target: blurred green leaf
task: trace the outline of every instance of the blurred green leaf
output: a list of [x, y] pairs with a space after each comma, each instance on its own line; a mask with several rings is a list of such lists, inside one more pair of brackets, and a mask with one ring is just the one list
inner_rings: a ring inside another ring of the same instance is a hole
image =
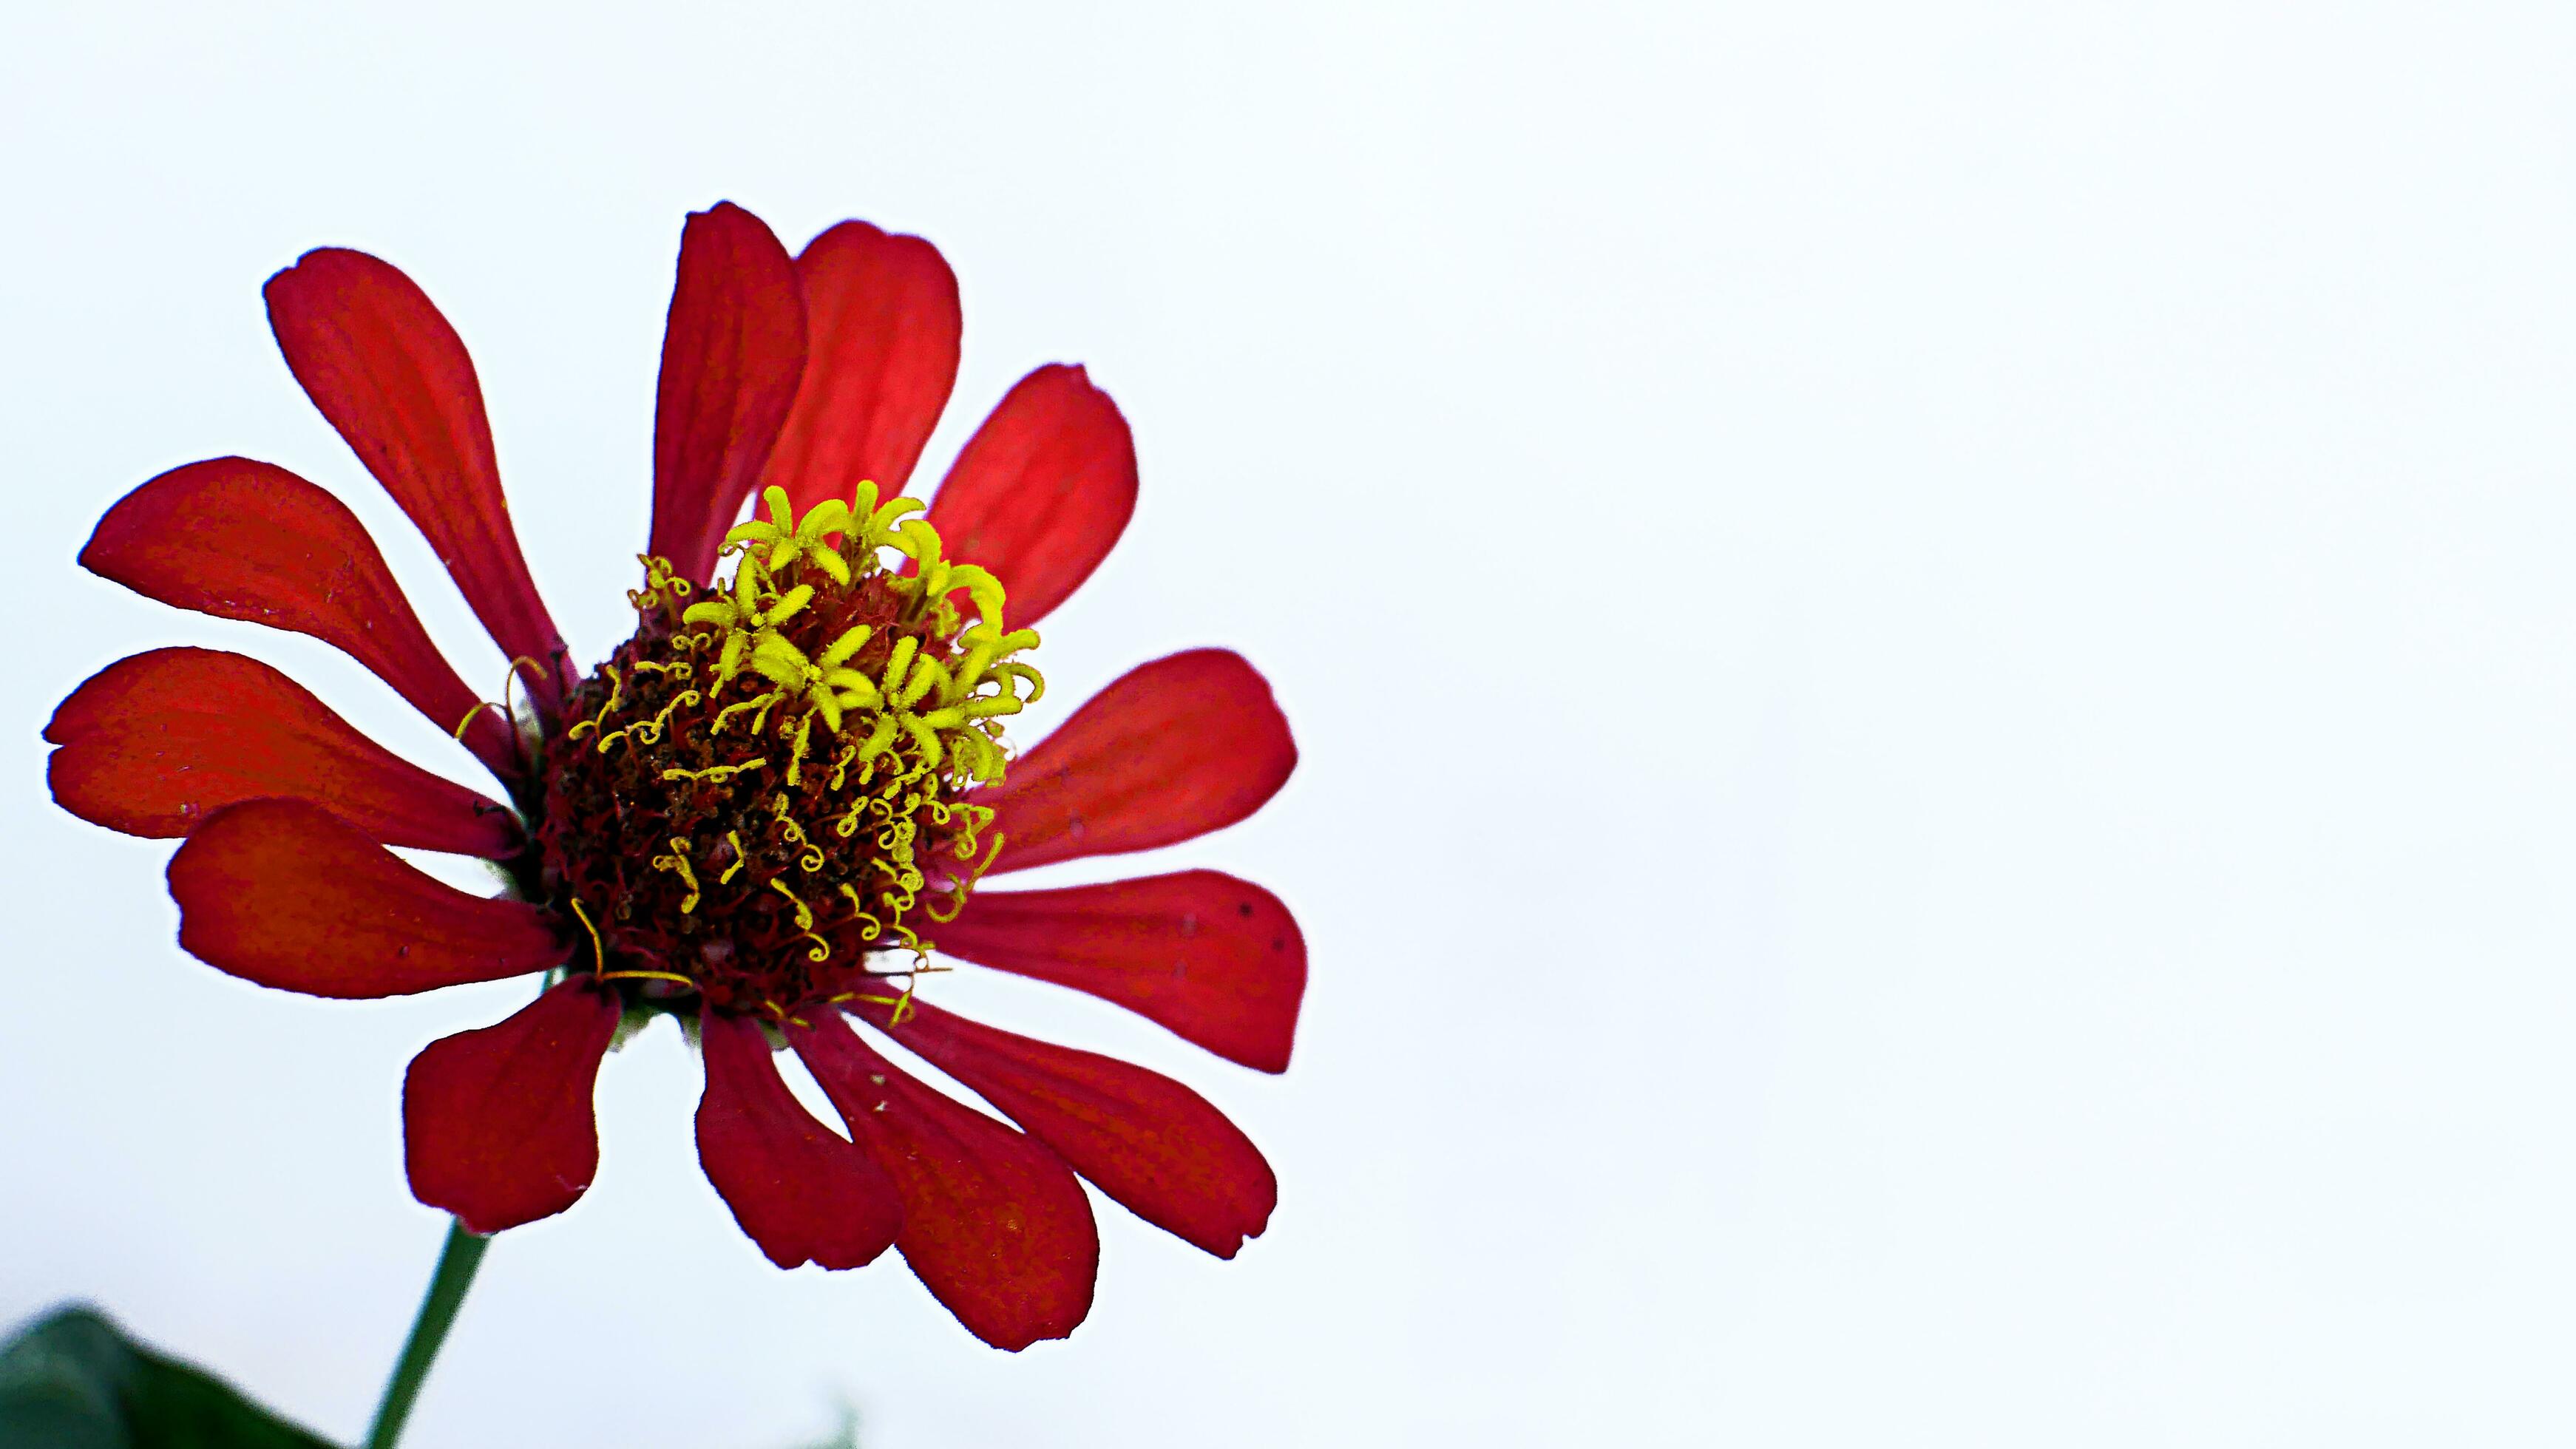
[[828, 1439], [799, 1447], [799, 1449], [860, 1449], [857, 1435], [858, 1417], [854, 1408], [844, 1402], [839, 1408], [839, 1422], [836, 1432]]
[[133, 1343], [112, 1320], [92, 1308], [78, 1306], [59, 1309], [36, 1322], [0, 1350], [0, 1444], [12, 1449], [332, 1449], [328, 1442], [268, 1412], [210, 1374]]

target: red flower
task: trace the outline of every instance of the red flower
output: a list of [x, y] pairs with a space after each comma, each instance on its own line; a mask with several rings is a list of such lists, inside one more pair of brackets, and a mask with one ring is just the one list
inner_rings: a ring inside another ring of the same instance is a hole
[[[1244, 818], [1280, 789], [1297, 756], [1265, 679], [1233, 652], [1195, 649], [1136, 668], [1015, 759], [1001, 727], [1044, 683], [1026, 659], [1037, 623], [1093, 572], [1132, 513], [1137, 477], [1126, 421], [1078, 367], [1044, 366], [1020, 381], [966, 446], [927, 509], [900, 494], [955, 379], [960, 317], [952, 273], [930, 244], [847, 221], [791, 258], [760, 220], [727, 203], [688, 220], [664, 345], [656, 414], [654, 510], [635, 635], [587, 677], [573, 667], [514, 538], [473, 367], [455, 331], [402, 272], [356, 251], [316, 250], [266, 285], [275, 336], [306, 392], [430, 541], [525, 690], [517, 711], [480, 701], [436, 651], [358, 520], [327, 492], [277, 466], [229, 457], [171, 470], [114, 505], [80, 557], [95, 572], [169, 604], [305, 633], [340, 646], [475, 753], [500, 781], [505, 805], [397, 759], [265, 663], [187, 647], [123, 658], [77, 689], [48, 724], [54, 798], [80, 817], [134, 835], [186, 838], [168, 869], [185, 949], [243, 980], [327, 997], [372, 998], [543, 971], [552, 985], [512, 1018], [424, 1049], [405, 1078], [406, 1163], [415, 1195], [486, 1234], [564, 1210], [587, 1188], [598, 1160], [592, 1083], [619, 1026], [674, 1012], [702, 1043], [707, 1081], [695, 1122], [703, 1166], [748, 1235], [778, 1265], [860, 1266], [891, 1245], [972, 1333], [1009, 1350], [1070, 1332], [1090, 1306], [1098, 1238], [1077, 1173], [1144, 1218], [1221, 1257], [1265, 1228], [1275, 1178], [1246, 1136], [1190, 1088], [1133, 1065], [982, 1026], [916, 999], [911, 978], [937, 952], [1102, 996], [1240, 1064], [1284, 1070], [1304, 984], [1304, 943], [1286, 907], [1260, 887], [1206, 869], [1074, 888], [981, 894], [981, 876], [1186, 841]], [[440, 884], [384, 847], [457, 852], [498, 862], [517, 889], [488, 900]], [[1018, 1130], [911, 1079], [851, 1028], [858, 1017], [981, 1095]], [[848, 1128], [829, 1132], [789, 1094], [772, 1060], [781, 1044], [804, 1060]], [[757, 488], [767, 518], [733, 523]]]

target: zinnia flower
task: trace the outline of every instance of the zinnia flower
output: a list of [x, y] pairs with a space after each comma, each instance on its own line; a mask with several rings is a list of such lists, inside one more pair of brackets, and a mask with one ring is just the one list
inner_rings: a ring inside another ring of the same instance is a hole
[[[510, 522], [474, 368], [456, 333], [411, 279], [367, 254], [317, 249], [266, 284], [274, 335], [303, 389], [422, 532], [511, 664], [518, 705], [484, 702], [437, 652], [359, 521], [325, 490], [275, 465], [227, 457], [170, 470], [111, 507], [80, 557], [85, 567], [166, 604], [306, 633], [347, 651], [489, 766], [505, 799], [486, 798], [391, 755], [270, 666], [231, 652], [172, 647], [121, 659], [76, 690], [48, 724], [54, 798], [83, 819], [142, 837], [185, 837], [167, 871], [185, 950], [243, 980], [318, 996], [365, 999], [546, 972], [543, 994], [506, 1021], [434, 1042], [411, 1063], [402, 1091], [407, 1171], [415, 1196], [484, 1235], [565, 1210], [595, 1174], [594, 1078], [620, 1030], [670, 1012], [702, 1043], [706, 1083], [694, 1123], [704, 1170], [746, 1233], [775, 1264], [856, 1268], [891, 1247], [971, 1332], [1007, 1349], [1069, 1333], [1089, 1310], [1099, 1243], [1081, 1176], [1146, 1220], [1224, 1258], [1267, 1225], [1277, 1184], [1248, 1138], [1192, 1089], [1135, 1065], [976, 1024], [914, 994], [935, 953], [1093, 993], [1233, 1061], [1275, 1073], [1287, 1064], [1306, 971], [1298, 927], [1270, 892], [1208, 869], [1060, 889], [988, 892], [978, 882], [1019, 869], [1180, 843], [1245, 818], [1284, 784], [1297, 754], [1265, 679], [1234, 652], [1200, 648], [1136, 667], [1018, 755], [1005, 726], [1043, 691], [1034, 628], [1098, 566], [1133, 512], [1137, 475], [1126, 421], [1079, 367], [1042, 366], [1010, 390], [925, 505], [902, 491], [954, 382], [961, 320], [952, 273], [929, 243], [846, 221], [791, 258], [761, 221], [728, 203], [688, 219], [663, 350], [655, 420], [653, 509], [630, 637], [588, 675], [576, 668], [535, 588]], [[514, 883], [501, 899], [452, 889], [386, 847], [483, 856]], [[1015, 1127], [908, 1076], [855, 1029], [854, 1018], [939, 1067]], [[801, 1057], [848, 1129], [828, 1131], [787, 1091], [773, 1051]]]

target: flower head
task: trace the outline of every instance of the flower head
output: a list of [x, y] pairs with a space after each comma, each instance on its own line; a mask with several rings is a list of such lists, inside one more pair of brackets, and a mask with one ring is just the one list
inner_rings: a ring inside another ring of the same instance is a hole
[[[437, 652], [355, 516], [324, 490], [274, 465], [223, 457], [158, 476], [108, 510], [81, 558], [95, 572], [173, 605], [315, 635], [354, 656], [489, 766], [503, 799], [459, 787], [389, 753], [265, 663], [219, 650], [161, 649], [117, 661], [66, 699], [47, 728], [54, 797], [76, 815], [131, 834], [185, 838], [168, 871], [186, 950], [247, 981], [321, 996], [376, 997], [542, 972], [542, 994], [508, 1020], [431, 1043], [405, 1076], [406, 1163], [415, 1195], [486, 1234], [564, 1210], [586, 1190], [598, 1161], [592, 1085], [621, 1024], [676, 1014], [701, 1043], [707, 1083], [695, 1120], [703, 1166], [745, 1230], [774, 1263], [858, 1267], [892, 1246], [971, 1332], [1009, 1349], [1070, 1332], [1089, 1309], [1098, 1240], [1077, 1174], [1154, 1223], [1224, 1257], [1266, 1226], [1276, 1182], [1251, 1142], [1190, 1088], [1125, 1062], [984, 1027], [925, 1001], [919, 982], [953, 958], [1094, 993], [1256, 1069], [1285, 1069], [1304, 980], [1304, 945], [1286, 908], [1259, 887], [1207, 869], [1050, 891], [985, 891], [987, 876], [1184, 841], [1244, 818], [1284, 784], [1296, 752], [1263, 678], [1232, 652], [1196, 649], [1138, 667], [1024, 753], [1009, 727], [1044, 691], [1035, 625], [1100, 564], [1133, 510], [1136, 471], [1125, 421], [1079, 367], [1040, 367], [1004, 397], [927, 504], [903, 490], [954, 380], [959, 319], [953, 278], [928, 243], [844, 222], [791, 259], [757, 218], [727, 203], [689, 219], [666, 335], [655, 423], [654, 507], [630, 636], [593, 670], [577, 669], [537, 594], [510, 523], [472, 363], [452, 329], [408, 277], [363, 253], [317, 250], [267, 285], [276, 337], [305, 390], [424, 534], [512, 665], [502, 700], [480, 699]], [[387, 846], [488, 858], [513, 888], [487, 899], [438, 883]], [[993, 1108], [988, 1115], [917, 1081], [877, 1051], [858, 1023], [922, 1056]], [[830, 1131], [788, 1093], [773, 1058], [783, 1046], [810, 1068], [847, 1132]]]

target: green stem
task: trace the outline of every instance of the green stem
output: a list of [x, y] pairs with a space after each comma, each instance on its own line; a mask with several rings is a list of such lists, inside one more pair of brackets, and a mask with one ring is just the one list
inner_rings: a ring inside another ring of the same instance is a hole
[[412, 1328], [378, 1406], [363, 1449], [392, 1449], [401, 1435], [421, 1387], [479, 1267], [489, 1239], [469, 1231], [459, 1222], [453, 1222]]

